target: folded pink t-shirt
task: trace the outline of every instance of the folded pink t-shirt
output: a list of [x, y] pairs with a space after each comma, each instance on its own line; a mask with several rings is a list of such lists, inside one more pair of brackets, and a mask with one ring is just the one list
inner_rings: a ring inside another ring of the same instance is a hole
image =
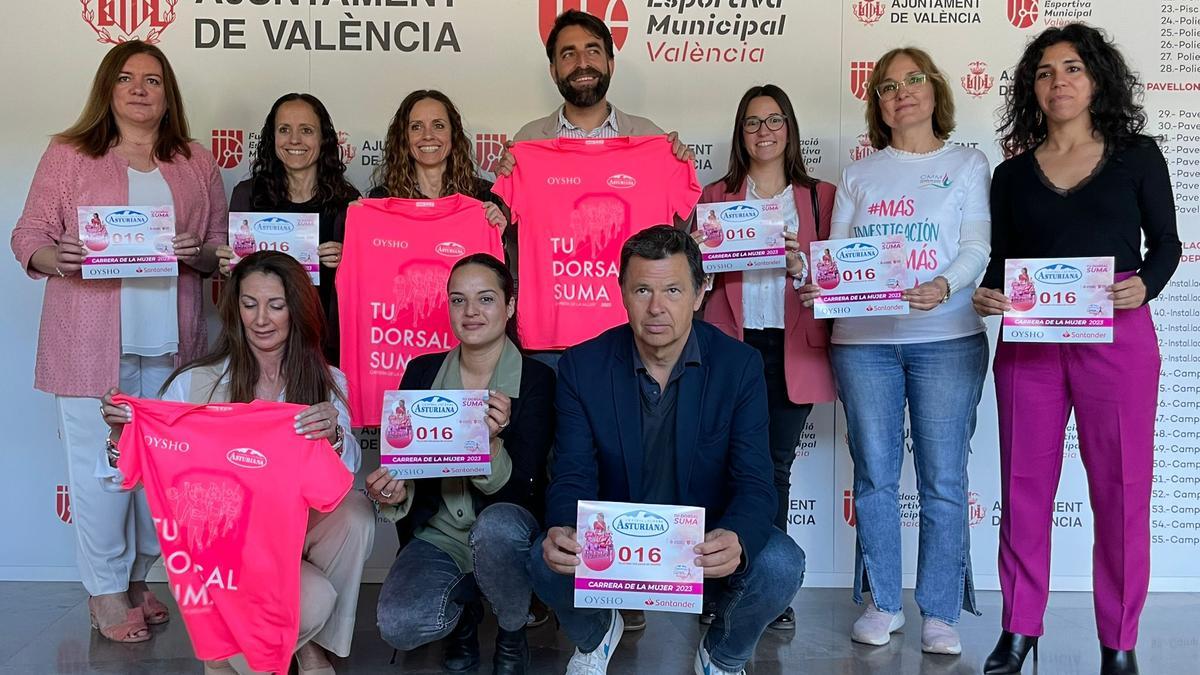
[[153, 401], [118, 395], [113, 401], [133, 407], [132, 421], [121, 434], [119, 467], [127, 490], [142, 482], [159, 538], [171, 587], [199, 660], [218, 660], [242, 653], [253, 670], [286, 673], [298, 638], [300, 567], [310, 508], [325, 512], [334, 510], [352, 486], [353, 478], [327, 440], [308, 440], [294, 432], [294, 416], [306, 406], [271, 402], [194, 404]]

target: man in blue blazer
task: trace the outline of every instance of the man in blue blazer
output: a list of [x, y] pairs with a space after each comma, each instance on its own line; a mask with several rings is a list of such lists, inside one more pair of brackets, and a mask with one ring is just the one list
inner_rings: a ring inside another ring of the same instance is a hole
[[559, 364], [555, 460], [546, 502], [547, 531], [531, 549], [531, 570], [535, 592], [558, 613], [562, 628], [577, 647], [567, 669], [568, 675], [603, 675], [622, 634], [622, 618], [614, 609], [574, 609], [574, 570], [580, 562], [575, 530], [578, 499], [704, 506], [709, 530], [695, 552], [718, 606], [715, 619], [698, 650], [694, 666], [699, 675], [742, 672], [766, 626], [784, 611], [801, 585], [805, 554], [788, 536], [772, 525], [777, 503], [768, 444], [768, 412], [762, 360], [756, 350], [691, 317], [702, 303], [704, 279], [698, 246], [688, 234], [668, 226], [657, 226], [636, 234], [623, 245], [618, 278], [629, 322], [565, 352]]

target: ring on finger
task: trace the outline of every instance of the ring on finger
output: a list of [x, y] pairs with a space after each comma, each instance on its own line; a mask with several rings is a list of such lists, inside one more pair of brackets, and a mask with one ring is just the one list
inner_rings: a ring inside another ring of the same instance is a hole
[[393, 495], [394, 493], [387, 492], [381, 490], [380, 493], [381, 496], [386, 499], [390, 499]]

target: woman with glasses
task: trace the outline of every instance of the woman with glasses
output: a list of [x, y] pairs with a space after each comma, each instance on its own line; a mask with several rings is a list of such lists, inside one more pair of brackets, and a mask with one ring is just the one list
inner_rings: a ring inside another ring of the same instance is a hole
[[[803, 309], [801, 292], [805, 287], [806, 255], [810, 242], [828, 238], [835, 187], [808, 175], [801, 152], [798, 125], [791, 102], [783, 89], [770, 84], [747, 89], [738, 105], [734, 121], [728, 174], [704, 188], [698, 213], [704, 213], [703, 203], [764, 199], [778, 202], [786, 223], [787, 268], [718, 273], [704, 311], [705, 320], [759, 350], [764, 362], [770, 416], [769, 439], [774, 468], [774, 482], [778, 495], [778, 507], [774, 517], [775, 525], [786, 532], [791, 469], [797, 445], [813, 403], [833, 401], [834, 389], [828, 354], [828, 326]], [[784, 630], [794, 628], [794, 614], [791, 607], [769, 626]], [[694, 235], [702, 243], [712, 232], [706, 218]]]
[[[906, 238], [907, 274], [904, 296], [911, 310], [907, 315], [839, 319], [834, 322], [830, 355], [847, 422], [849, 448], [854, 464], [854, 504], [857, 516], [855, 601], [861, 603], [864, 589], [872, 594], [865, 611], [852, 628], [853, 641], [881, 646], [905, 623], [901, 603], [901, 519], [899, 481], [906, 450], [912, 451], [920, 503], [920, 521], [916, 600], [923, 618], [922, 647], [928, 653], [959, 654], [962, 648], [955, 627], [962, 609], [976, 612], [969, 552], [967, 459], [988, 358], [985, 326], [972, 309], [971, 295], [989, 257], [989, 164], [981, 151], [946, 143], [955, 125], [951, 87], [924, 50], [906, 48], [889, 51], [878, 60], [870, 79], [866, 118], [871, 144], [879, 151], [845, 168], [839, 185], [831, 230], [833, 239], [899, 234]], [[911, 447], [905, 447], [905, 407], [911, 427]], [[814, 286], [806, 301], [818, 294]]]

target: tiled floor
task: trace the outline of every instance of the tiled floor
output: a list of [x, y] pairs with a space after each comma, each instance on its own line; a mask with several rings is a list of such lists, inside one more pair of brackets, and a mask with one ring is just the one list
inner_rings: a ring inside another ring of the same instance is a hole
[[[0, 583], [0, 675], [111, 673], [159, 675], [202, 672], [201, 666], [193, 658], [183, 625], [177, 619], [156, 630], [154, 640], [134, 646], [109, 643], [90, 630], [84, 592], [77, 583]], [[999, 594], [992, 592], [979, 594], [983, 617], [966, 616], [960, 626], [965, 651], [959, 658], [923, 656], [920, 650], [920, 618], [909, 594], [906, 600], [909, 624], [889, 646], [874, 648], [851, 644], [846, 634], [858, 611], [844, 590], [803, 589], [795, 601], [798, 629], [794, 634], [767, 633], [747, 671], [756, 675], [801, 673], [815, 675], [958, 675], [978, 672], [998, 633]], [[1200, 594], [1156, 594], [1151, 596], [1142, 619], [1138, 657], [1145, 675], [1184, 675], [1200, 673]], [[1041, 646], [1039, 670], [1027, 663], [1025, 672], [1046, 675], [1097, 674], [1099, 657], [1089, 593], [1054, 593], [1046, 616], [1047, 634]], [[623, 639], [608, 672], [615, 674], [689, 674], [700, 630], [694, 616], [651, 614], [645, 632]], [[373, 619], [378, 585], [363, 585], [359, 627], [352, 656], [337, 664], [339, 673], [387, 674], [440, 672], [440, 648], [436, 644], [401, 656], [390, 666], [392, 650], [378, 638]], [[530, 632], [534, 674], [560, 674], [570, 654], [570, 647], [551, 622]], [[494, 621], [488, 620], [483, 631], [484, 665], [479, 672], [490, 673], [490, 641], [494, 633]], [[166, 589], [155, 589], [166, 600]]]

